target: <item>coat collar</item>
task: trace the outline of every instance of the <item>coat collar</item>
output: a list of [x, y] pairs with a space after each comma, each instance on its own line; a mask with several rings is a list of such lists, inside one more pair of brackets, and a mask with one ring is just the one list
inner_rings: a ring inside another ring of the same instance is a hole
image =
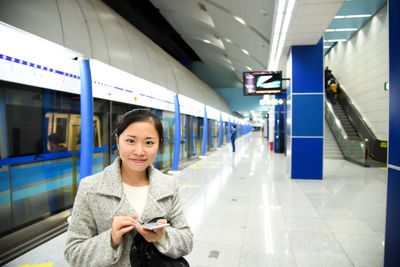
[[[104, 171], [103, 170], [102, 180], [99, 186], [98, 193], [117, 197], [121, 199], [124, 198], [122, 183], [121, 172], [120, 165], [121, 167], [121, 160], [118, 156], [110, 166], [106, 167]], [[149, 167], [149, 184], [150, 188], [149, 195], [156, 201], [172, 195], [174, 191], [172, 187], [172, 184], [168, 182], [168, 176], [162, 173], [151, 165]]]

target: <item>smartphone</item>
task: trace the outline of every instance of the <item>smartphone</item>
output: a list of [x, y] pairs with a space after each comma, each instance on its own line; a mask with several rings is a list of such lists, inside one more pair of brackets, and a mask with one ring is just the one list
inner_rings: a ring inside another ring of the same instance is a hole
[[141, 225], [143, 229], [148, 230], [153, 230], [163, 228], [171, 225], [168, 223], [160, 223], [154, 222], [156, 223], [146, 223]]

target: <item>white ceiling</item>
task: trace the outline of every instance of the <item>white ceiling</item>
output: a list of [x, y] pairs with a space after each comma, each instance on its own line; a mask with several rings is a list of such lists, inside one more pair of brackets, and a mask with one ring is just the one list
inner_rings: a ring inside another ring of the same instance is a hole
[[[248, 71], [273, 70], [268, 68], [276, 12], [279, 0], [150, 0], [163, 16], [197, 54], [204, 63], [221, 67], [229, 71], [233, 71], [238, 78], [242, 80], [242, 73]], [[296, 0], [287, 35], [280, 62], [280, 70], [286, 61], [286, 57], [289, 47], [295, 45], [315, 45], [323, 35], [325, 30], [338, 12], [345, 0]], [[240, 23], [234, 16], [242, 18], [246, 24]]]

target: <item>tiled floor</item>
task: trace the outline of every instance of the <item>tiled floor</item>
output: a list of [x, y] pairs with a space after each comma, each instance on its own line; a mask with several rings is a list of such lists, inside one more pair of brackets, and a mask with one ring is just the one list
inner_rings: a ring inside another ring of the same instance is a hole
[[[194, 250], [186, 258], [193, 267], [291, 266], [305, 267], [322, 266], [358, 266], [362, 267], [383, 266], [383, 247], [385, 224], [386, 190], [386, 170], [378, 168], [365, 168], [343, 160], [324, 160], [324, 180], [292, 180], [287, 177], [285, 155], [269, 152], [266, 140], [257, 133], [240, 138], [237, 142], [237, 152], [231, 153], [231, 147], [227, 145], [183, 170], [177, 176], [182, 186], [181, 194], [186, 214], [195, 235]], [[26, 264], [54, 263], [54, 266], [68, 266], [63, 258], [63, 245], [65, 241], [65, 233], [6, 265], [7, 266], [20, 266]]]

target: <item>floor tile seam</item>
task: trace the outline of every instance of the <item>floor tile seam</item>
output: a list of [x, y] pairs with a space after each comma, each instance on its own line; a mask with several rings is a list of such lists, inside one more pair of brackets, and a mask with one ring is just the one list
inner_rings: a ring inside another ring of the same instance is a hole
[[356, 263], [354, 262], [353, 261], [349, 254], [344, 247], [340, 241], [337, 237], [335, 233], [333, 232], [331, 232], [334, 237], [334, 238], [343, 251], [347, 258], [353, 266], [356, 266]]
[[[246, 211], [245, 226], [244, 230], [242, 234], [243, 234], [242, 238], [242, 242], [240, 250], [239, 265], [238, 266], [240, 267], [241, 260], [243, 257], [243, 253], [247, 252], [246, 251], [244, 246], [244, 242], [246, 237], [246, 231], [248, 228], [249, 224], [248, 220], [250, 219], [249, 214], [249, 208], [247, 208]], [[248, 206], [250, 202], [250, 197], [248, 200]]]
[[291, 238], [290, 237], [290, 233], [288, 230], [287, 232], [289, 236], [289, 249], [292, 255], [293, 255], [293, 259], [295, 263], [296, 267], [300, 264], [299, 263], [295, 254], [294, 245]]

